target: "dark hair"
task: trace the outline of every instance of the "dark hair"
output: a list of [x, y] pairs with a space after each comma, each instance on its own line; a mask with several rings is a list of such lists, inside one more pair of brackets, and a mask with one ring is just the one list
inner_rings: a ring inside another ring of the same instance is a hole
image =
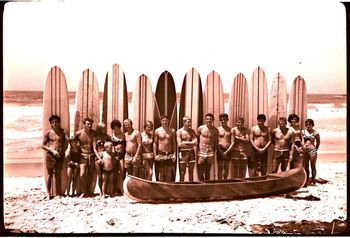
[[165, 118], [169, 120], [169, 119], [167, 115], [161, 115], [160, 120], [164, 119]]
[[266, 117], [265, 114], [258, 114], [257, 116], [257, 120], [262, 120], [266, 121]]
[[86, 117], [88, 118], [84, 118], [83, 120], [83, 124], [85, 124], [86, 121], [89, 121], [92, 125], [94, 121], [90, 118]]
[[285, 117], [281, 117], [280, 116], [279, 121], [282, 121], [287, 122]]
[[308, 122], [309, 123], [313, 126], [314, 126], [314, 121], [311, 119], [307, 119], [305, 122], [305, 126]]
[[214, 115], [211, 113], [207, 113], [205, 116], [205, 118], [209, 116], [210, 117], [213, 119], [214, 119]]
[[293, 113], [294, 114], [290, 114], [288, 117], [288, 121], [290, 124], [292, 119], [296, 119], [296, 122], [299, 122], [300, 119], [299, 116]]
[[240, 121], [244, 122], [244, 118], [242, 117], [237, 117], [236, 121]]
[[130, 122], [131, 125], [133, 125], [133, 123], [131, 119], [125, 119], [123, 123], [127, 122], [126, 121]]
[[145, 130], [147, 126], [150, 125], [151, 125], [153, 129], [153, 122], [151, 121], [146, 121], [144, 124], [144, 128]]
[[53, 120], [57, 120], [57, 122], [60, 122], [61, 121], [59, 116], [57, 115], [51, 115], [49, 119], [50, 124]]
[[219, 120], [224, 119], [228, 119], [228, 114], [227, 113], [223, 113], [219, 115]]
[[114, 129], [114, 127], [118, 127], [121, 128], [121, 122], [119, 120], [115, 119], [111, 122], [110, 126], [111, 124], [111, 129]]

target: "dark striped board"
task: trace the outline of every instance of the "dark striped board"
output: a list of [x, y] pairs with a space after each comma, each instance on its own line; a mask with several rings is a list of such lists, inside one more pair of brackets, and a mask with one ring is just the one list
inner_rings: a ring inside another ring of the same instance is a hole
[[287, 114], [291, 114], [294, 113], [300, 117], [300, 121], [299, 121], [301, 129], [305, 129], [305, 121], [307, 118], [307, 90], [305, 81], [303, 77], [299, 76], [298, 77], [297, 76], [293, 82], [293, 84], [290, 93], [289, 109], [289, 113]]
[[121, 67], [117, 64], [113, 64], [111, 68], [107, 73], [105, 80], [104, 87], [102, 107], [102, 120], [106, 125], [107, 130], [107, 134], [111, 135], [112, 131], [110, 124], [112, 120], [117, 119], [123, 124], [123, 121], [128, 118], [128, 95], [126, 82], [125, 75]]
[[[278, 72], [272, 82], [271, 88], [269, 96], [269, 104], [268, 115], [269, 113], [268, 121], [268, 125], [270, 128], [271, 132], [278, 127], [278, 121], [280, 117], [287, 117], [287, 95], [286, 82], [284, 76]], [[272, 143], [268, 150], [268, 158], [267, 173], [272, 173], [273, 167], [273, 156], [274, 146]]]
[[245, 77], [242, 73], [240, 73], [235, 76], [229, 96], [228, 107], [228, 112], [229, 118], [228, 125], [232, 128], [236, 126], [236, 119], [239, 117], [243, 117], [244, 121], [244, 127], [248, 128], [249, 116], [249, 109], [248, 88], [247, 81]]
[[[61, 120], [61, 126], [64, 130], [68, 138], [70, 137], [69, 104], [68, 93], [66, 79], [64, 74], [58, 66], [55, 66], [51, 68], [46, 80], [44, 89], [43, 98], [43, 134], [52, 128], [49, 119], [51, 115], [58, 115]], [[61, 194], [64, 194], [68, 180], [67, 173], [67, 161], [68, 160], [64, 159], [61, 174]], [[48, 175], [46, 167], [46, 151], [44, 151], [44, 177], [46, 181]], [[53, 175], [53, 179], [51, 188], [52, 195], [57, 195], [55, 187], [55, 179]]]
[[[79, 130], [83, 129], [83, 122], [84, 118], [90, 118], [94, 121], [92, 127], [95, 131], [97, 125], [100, 120], [100, 110], [99, 93], [98, 82], [95, 74], [91, 69], [86, 69], [83, 73], [81, 78], [79, 84], [76, 94], [76, 99], [75, 103], [76, 105], [76, 109], [74, 123], [74, 134]], [[93, 182], [89, 185], [88, 192], [93, 193], [95, 190], [97, 175], [96, 171], [94, 168], [91, 181]], [[80, 194], [80, 182], [78, 177], [77, 182], [77, 190]]]
[[[189, 116], [192, 121], [192, 128], [197, 134], [198, 127], [202, 125], [204, 116], [203, 111], [203, 94], [201, 80], [199, 73], [196, 69], [192, 68], [186, 74], [182, 86], [180, 99], [179, 122], [179, 129], [183, 126], [182, 118], [185, 116]], [[194, 180], [198, 180], [197, 163], [197, 159], [196, 159], [194, 171]], [[187, 180], [187, 176], [185, 176], [185, 180]]]
[[[163, 71], [158, 79], [155, 94], [155, 98], [154, 121], [154, 129], [158, 129], [161, 125], [160, 118], [162, 115], [166, 115], [170, 121], [169, 126], [177, 131], [177, 110], [176, 93], [176, 89], [173, 77], [168, 71]], [[173, 166], [172, 181], [175, 181], [177, 166], [177, 159]], [[158, 169], [155, 165], [155, 174], [158, 178]]]
[[152, 90], [151, 83], [146, 75], [142, 74], [139, 77], [135, 85], [135, 89], [133, 93], [132, 101], [133, 115], [132, 120], [134, 129], [135, 129], [141, 132], [144, 130], [144, 126], [146, 121], [150, 121], [154, 122], [154, 96]]
[[249, 128], [257, 124], [257, 115], [260, 114], [265, 114], [266, 118], [268, 118], [268, 97], [267, 84], [266, 80], [265, 73], [261, 67], [258, 67], [253, 73], [251, 83], [250, 97], [251, 99], [249, 102]]
[[214, 126], [216, 127], [220, 126], [219, 116], [220, 114], [225, 112], [224, 103], [224, 95], [222, 83], [221, 79], [219, 74], [213, 70], [208, 74], [205, 85], [204, 92], [204, 98], [203, 102], [204, 110], [204, 115], [208, 113], [212, 113], [214, 116]]

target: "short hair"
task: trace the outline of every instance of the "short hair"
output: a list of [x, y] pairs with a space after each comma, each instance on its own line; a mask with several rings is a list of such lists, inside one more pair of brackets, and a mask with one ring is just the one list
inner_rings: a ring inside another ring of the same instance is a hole
[[211, 113], [207, 113], [205, 116], [205, 118], [209, 116], [210, 117], [213, 119], [214, 119], [214, 115]]
[[311, 119], [307, 119], [305, 122], [305, 126], [308, 122], [309, 123], [313, 126], [314, 126], [314, 121]]
[[114, 129], [114, 127], [118, 127], [121, 128], [121, 122], [119, 120], [115, 119], [111, 122], [111, 129]]
[[219, 115], [219, 120], [224, 119], [228, 119], [228, 114], [227, 113], [223, 113]]
[[237, 117], [236, 122], [239, 121], [241, 121], [243, 123], [244, 122], [244, 118], [242, 117]]
[[133, 124], [132, 120], [128, 118], [129, 119], [125, 119], [124, 122], [125, 124], [126, 121], [130, 122], [131, 125], [133, 125]]
[[169, 119], [167, 115], [161, 115], [160, 120], [164, 119], [165, 118], [169, 120]]
[[257, 116], [257, 120], [262, 120], [266, 121], [266, 115], [264, 114], [258, 114]]
[[284, 121], [286, 123], [287, 122], [286, 117], [279, 117], [279, 121]]
[[57, 115], [51, 115], [49, 119], [50, 124], [53, 120], [57, 120], [57, 122], [60, 122], [61, 121], [59, 116]]
[[190, 120], [192, 119], [188, 116], [184, 116], [182, 120], [184, 122], [188, 120]]
[[151, 121], [146, 121], [144, 125], [144, 129], [146, 129], [147, 126], [150, 125], [153, 127], [153, 122]]
[[296, 119], [296, 122], [299, 122], [300, 119], [299, 116], [293, 113], [294, 114], [290, 114], [288, 117], [288, 122], [291, 123], [291, 120]]
[[84, 125], [86, 121], [89, 121], [92, 125], [94, 121], [92, 121], [94, 120], [88, 117], [87, 117], [83, 119], [83, 123]]
[[107, 127], [106, 126], [104, 122], [103, 122], [99, 122], [96, 127], [99, 128]]

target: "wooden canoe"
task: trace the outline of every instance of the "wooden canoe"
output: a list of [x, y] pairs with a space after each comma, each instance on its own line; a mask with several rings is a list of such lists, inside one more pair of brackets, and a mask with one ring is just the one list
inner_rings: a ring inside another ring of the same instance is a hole
[[252, 198], [257, 198], [288, 193], [297, 190], [303, 186], [306, 181], [306, 174], [303, 168], [298, 168], [279, 173], [271, 174], [265, 176], [249, 178], [222, 180], [203, 181], [189, 182], [174, 182], [170, 183], [149, 181], [128, 175], [124, 182], [124, 194], [130, 198], [139, 202], [148, 203], [190, 202], [192, 202], [226, 200], [236, 200]]

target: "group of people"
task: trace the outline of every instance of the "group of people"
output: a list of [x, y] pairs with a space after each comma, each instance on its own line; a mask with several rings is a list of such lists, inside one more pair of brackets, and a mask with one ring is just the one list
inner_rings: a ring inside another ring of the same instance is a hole
[[[96, 177], [102, 197], [123, 194], [123, 183], [126, 173], [135, 176], [151, 180], [154, 173], [157, 181], [170, 182], [175, 181], [176, 167], [178, 156], [180, 181], [184, 181], [186, 176], [190, 182], [194, 180], [194, 172], [196, 166], [198, 180], [245, 178], [248, 170], [248, 177], [267, 175], [268, 150], [270, 143], [274, 144], [273, 163], [273, 173], [278, 172], [280, 165], [283, 172], [288, 168], [305, 167], [308, 179], [310, 162], [312, 174], [310, 182], [315, 182], [317, 151], [320, 145], [320, 135], [314, 128], [314, 123], [312, 119], [306, 119], [305, 124], [306, 129], [302, 130], [299, 124], [299, 118], [295, 113], [288, 116], [289, 127], [285, 116], [278, 119], [278, 127], [271, 131], [269, 127], [265, 125], [266, 117], [263, 113], [257, 116], [257, 124], [249, 129], [244, 127], [244, 118], [237, 118], [233, 129], [228, 126], [228, 115], [224, 113], [219, 115], [220, 127], [214, 127], [214, 115], [208, 112], [205, 116], [205, 123], [195, 131], [191, 126], [191, 118], [187, 116], [183, 117], [183, 126], [177, 131], [169, 126], [169, 120], [167, 116], [161, 116], [161, 127], [154, 129], [152, 121], [146, 121], [142, 132], [134, 129], [132, 121], [128, 119], [123, 121], [125, 132], [122, 131], [122, 123], [118, 120], [113, 120], [110, 125], [112, 130], [111, 136], [107, 134], [105, 124], [100, 122], [96, 125], [96, 130], [92, 130], [93, 120], [89, 118], [83, 119], [83, 128], [77, 132], [69, 139], [60, 125], [60, 118], [56, 115], [52, 115], [49, 119], [52, 128], [45, 133], [42, 148], [47, 151], [46, 162], [47, 176], [45, 181], [49, 199], [53, 197], [52, 188], [53, 175], [55, 177], [56, 195], [69, 195], [90, 196], [94, 193]], [[64, 157], [68, 160], [67, 173], [68, 180], [66, 185], [61, 186], [61, 174]], [[215, 164], [215, 155], [217, 159], [217, 172]], [[60, 187], [66, 187], [64, 192]]]

